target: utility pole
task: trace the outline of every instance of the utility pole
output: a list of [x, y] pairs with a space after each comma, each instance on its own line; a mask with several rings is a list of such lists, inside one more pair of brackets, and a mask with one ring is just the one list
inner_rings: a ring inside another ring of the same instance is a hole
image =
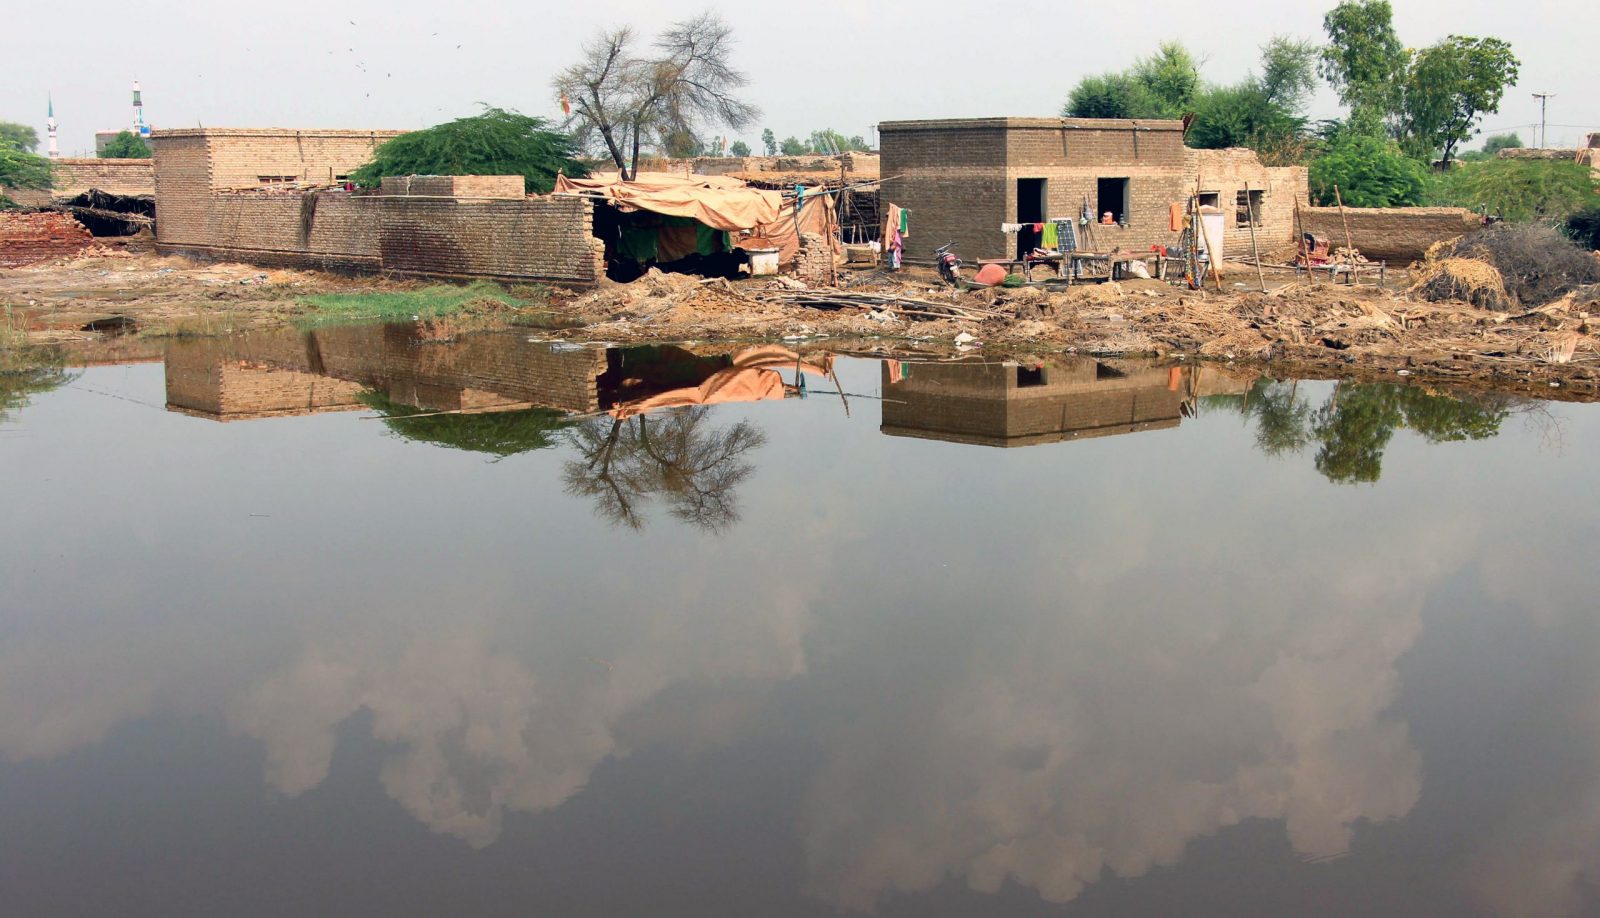
[[1548, 99], [1554, 96], [1554, 93], [1544, 92], [1536, 92], [1531, 95], [1540, 101], [1541, 105], [1541, 119], [1539, 141], [1538, 145], [1541, 150], [1547, 146], [1546, 108]]

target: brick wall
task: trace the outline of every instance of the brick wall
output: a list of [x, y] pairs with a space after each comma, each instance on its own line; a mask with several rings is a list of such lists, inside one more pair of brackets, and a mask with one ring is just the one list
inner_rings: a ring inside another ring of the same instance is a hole
[[0, 211], [0, 267], [14, 267], [75, 254], [93, 243], [93, 237], [85, 227], [68, 214], [49, 212], [26, 213], [11, 211]]
[[478, 335], [447, 343], [422, 343], [412, 327], [365, 325], [297, 333], [288, 331], [230, 339], [185, 340], [170, 342], [165, 354], [168, 408], [224, 421], [357, 408], [363, 391], [377, 390], [394, 402], [428, 410], [497, 409], [540, 406], [581, 413], [598, 409], [598, 380], [608, 367], [604, 348], [557, 352], [517, 335]]
[[460, 176], [416, 176], [385, 177], [381, 182], [380, 193], [386, 196], [408, 196], [507, 199], [520, 200], [526, 196], [524, 178], [520, 176], [484, 175]]
[[1280, 249], [1295, 242], [1294, 214], [1296, 202], [1305, 208], [1309, 195], [1308, 171], [1303, 167], [1265, 167], [1253, 150], [1235, 148], [1220, 150], [1186, 150], [1186, 168], [1189, 175], [1185, 196], [1197, 187], [1202, 194], [1216, 194], [1218, 206], [1227, 214], [1224, 249], [1228, 256], [1247, 256], [1250, 251], [1250, 227], [1236, 218], [1238, 196], [1247, 188], [1262, 192], [1256, 233], [1258, 243], [1264, 254], [1273, 249]]
[[833, 286], [837, 284], [838, 279], [834, 248], [828, 239], [816, 233], [801, 233], [799, 241], [799, 248], [795, 264], [795, 274], [798, 279], [811, 286]]
[[402, 197], [380, 198], [380, 253], [383, 271], [429, 275], [486, 277], [543, 281], [575, 286], [593, 285], [604, 270], [596, 255], [593, 233], [593, 203], [583, 198], [547, 196], [512, 201], [411, 199]]
[[[1094, 225], [1082, 248], [1140, 250], [1177, 241], [1169, 222], [1170, 204], [1185, 202], [1194, 187], [1195, 157], [1183, 144], [1181, 123], [1173, 121], [1127, 121], [1104, 119], [1039, 119], [1005, 118], [916, 122], [889, 122], [880, 126], [882, 141], [883, 200], [911, 209], [912, 215], [912, 260], [923, 261], [931, 249], [951, 239], [966, 259], [1015, 255], [1014, 242], [999, 230], [1002, 223], [1019, 222], [1018, 181], [1025, 179], [1045, 179], [1046, 218], [1078, 218], [1086, 203], [1097, 216], [1101, 211], [1099, 179], [1128, 179], [1126, 220], [1116, 226]], [[1281, 224], [1281, 210], [1292, 210], [1295, 195], [1303, 195], [1304, 170], [1265, 170], [1249, 151], [1226, 151], [1229, 172], [1272, 186], [1267, 214], [1277, 238], [1292, 240], [1292, 228]]]
[[1016, 446], [1177, 426], [1183, 389], [1182, 378], [1165, 367], [1109, 376], [1094, 360], [1081, 359], [1046, 367], [1041, 385], [1020, 385], [1018, 363], [914, 364], [903, 381], [891, 382], [888, 364], [883, 370], [882, 432], [889, 434], [985, 445]]
[[1338, 208], [1310, 208], [1302, 208], [1301, 218], [1305, 231], [1327, 237], [1335, 249], [1346, 245], [1345, 225], [1348, 221], [1350, 239], [1367, 259], [1403, 266], [1421, 258], [1433, 243], [1458, 237], [1482, 228], [1482, 219], [1468, 209], [1456, 208], [1345, 208], [1343, 219]]
[[[261, 185], [260, 176], [297, 177], [309, 183], [325, 183], [367, 162], [378, 145], [399, 131], [294, 131], [197, 129], [154, 132], [158, 249], [165, 253], [236, 260], [265, 265], [462, 277], [487, 277], [589, 286], [603, 276], [603, 255], [592, 233], [592, 203], [579, 198], [524, 198], [520, 176], [412, 177], [406, 194], [353, 195], [339, 190], [306, 191]], [[406, 192], [406, 180], [384, 182], [385, 191]]]

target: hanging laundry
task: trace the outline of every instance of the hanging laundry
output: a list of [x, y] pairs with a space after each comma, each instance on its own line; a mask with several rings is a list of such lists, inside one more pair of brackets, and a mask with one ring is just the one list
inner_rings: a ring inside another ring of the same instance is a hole
[[1059, 245], [1059, 235], [1057, 223], [1052, 222], [1044, 224], [1041, 246], [1047, 249], [1056, 249]]

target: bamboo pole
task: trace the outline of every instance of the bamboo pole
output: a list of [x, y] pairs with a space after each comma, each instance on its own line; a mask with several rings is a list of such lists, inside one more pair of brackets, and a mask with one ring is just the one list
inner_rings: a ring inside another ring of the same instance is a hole
[[1247, 212], [1253, 256], [1257, 271], [1261, 292], [1265, 293], [1267, 289], [1262, 268], [1255, 223], [1256, 213], [1249, 183], [1245, 182], [1244, 186], [1246, 197]]

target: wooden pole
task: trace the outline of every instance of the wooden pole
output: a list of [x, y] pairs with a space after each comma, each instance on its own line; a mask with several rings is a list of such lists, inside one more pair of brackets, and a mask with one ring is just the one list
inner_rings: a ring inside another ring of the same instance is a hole
[[1353, 243], [1343, 202], [1339, 187], [1334, 185], [1335, 194], [1347, 243], [1347, 249], [1354, 250]]
[[1247, 214], [1249, 225], [1253, 256], [1256, 265], [1261, 292], [1265, 293], [1267, 289], [1264, 278], [1264, 272], [1262, 267], [1255, 224], [1256, 212], [1248, 181], [1244, 185], [1246, 197]]

